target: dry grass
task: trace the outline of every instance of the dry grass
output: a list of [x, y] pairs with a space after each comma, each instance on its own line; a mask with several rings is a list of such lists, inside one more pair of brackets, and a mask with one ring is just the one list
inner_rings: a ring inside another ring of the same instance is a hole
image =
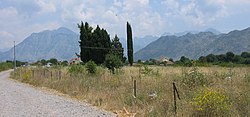
[[[141, 67], [123, 67], [117, 74], [113, 75], [106, 69], [98, 67], [97, 74], [91, 75], [84, 71], [84, 72], [77, 74], [76, 73], [72, 74], [68, 73], [68, 68], [47, 69], [39, 68], [21, 68], [15, 75], [15, 79], [37, 86], [51, 88], [81, 100], [85, 100], [95, 106], [120, 114], [120, 116], [133, 116], [131, 115], [140, 116], [174, 116], [173, 95], [172, 83], [175, 81], [180, 95], [181, 100], [177, 100], [177, 116], [198, 116], [197, 113], [203, 112], [198, 110], [190, 103], [194, 102], [195, 94], [201, 90], [208, 88], [223, 91], [233, 105], [226, 105], [230, 109], [226, 113], [222, 112], [217, 112], [212, 116], [250, 116], [249, 109], [250, 111], [250, 91], [249, 86], [250, 78], [249, 67], [230, 68], [220, 67], [199, 67], [196, 72], [202, 74], [202, 78], [206, 79], [206, 85], [199, 85], [188, 87], [183, 81], [183, 79], [192, 77], [196, 78], [197, 74], [191, 75], [194, 69], [185, 67], [164, 67], [152, 66], [147, 68]], [[133, 92], [133, 81], [137, 80], [137, 97], [134, 99]], [[149, 97], [150, 93], [155, 93], [158, 97]], [[209, 114], [204, 116], [210, 116]]]

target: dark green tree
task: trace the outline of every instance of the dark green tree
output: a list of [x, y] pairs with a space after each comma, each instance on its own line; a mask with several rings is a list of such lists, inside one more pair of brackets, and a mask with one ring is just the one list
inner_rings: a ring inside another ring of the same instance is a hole
[[235, 55], [233, 52], [227, 52], [226, 55], [227, 62], [232, 62]]
[[61, 65], [66, 66], [68, 65], [68, 61], [64, 60], [66, 61], [62, 61], [61, 64]]
[[180, 59], [180, 61], [183, 65], [187, 66], [191, 66], [192, 64], [190, 59], [184, 56], [183, 55]]
[[42, 65], [46, 65], [47, 63], [48, 62], [44, 59], [42, 59], [41, 62]]
[[121, 61], [122, 59], [123, 64], [125, 62], [126, 58], [124, 56], [124, 48], [122, 46], [121, 42], [120, 42], [118, 37], [116, 34], [115, 37], [112, 41], [111, 44], [111, 53], [119, 57], [120, 59]]
[[173, 62], [175, 61], [171, 58], [170, 57], [169, 61]]
[[243, 63], [243, 58], [239, 55], [235, 55], [232, 60], [233, 64], [234, 63], [240, 64]]
[[78, 27], [80, 30], [80, 42], [79, 40], [80, 46], [80, 57], [83, 62], [89, 62], [87, 61], [91, 60], [92, 56], [91, 55], [91, 48], [90, 48], [92, 44], [91, 42], [92, 34], [92, 30], [93, 28], [89, 26], [89, 25], [86, 21], [85, 25], [82, 21], [80, 26], [78, 23]]
[[127, 48], [128, 54], [127, 52], [128, 56], [128, 60], [130, 64], [131, 67], [133, 64], [133, 47], [132, 34], [132, 30], [131, 26], [127, 21]]
[[241, 55], [242, 58], [250, 58], [250, 53], [246, 52], [242, 52]]
[[221, 55], [216, 55], [217, 60], [221, 62], [227, 62], [227, 58], [225, 54], [219, 54]]
[[92, 32], [93, 28], [89, 26], [90, 25], [86, 22], [84, 25], [82, 21], [81, 25], [77, 25], [80, 29], [80, 42], [79, 40], [81, 50], [80, 55], [82, 61], [86, 63], [87, 62], [91, 60], [95, 62], [96, 64], [100, 64], [104, 63], [105, 57], [110, 51], [111, 47], [111, 43], [109, 35], [105, 29], [102, 29], [97, 25], [96, 29], [93, 31]]
[[207, 58], [203, 56], [201, 56], [200, 58], [199, 56], [199, 61], [205, 63], [203, 62], [207, 62]]
[[218, 60], [216, 56], [217, 55], [212, 54], [208, 54], [210, 55], [206, 56], [207, 60], [207, 62], [212, 63], [218, 62]]
[[53, 64], [53, 65], [57, 65], [58, 64], [58, 60], [56, 58], [52, 58], [49, 60], [47, 61]]
[[109, 36], [106, 30], [102, 29], [97, 25], [97, 27], [94, 31], [92, 37], [93, 35], [92, 40], [92, 47], [94, 47], [91, 51], [92, 54], [90, 55], [93, 57], [91, 57], [93, 61], [97, 64], [101, 64], [104, 63], [105, 57], [110, 51], [111, 45], [110, 37]]

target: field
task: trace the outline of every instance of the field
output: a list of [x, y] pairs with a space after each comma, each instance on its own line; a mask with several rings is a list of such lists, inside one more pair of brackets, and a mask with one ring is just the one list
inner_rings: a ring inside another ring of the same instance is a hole
[[[250, 67], [198, 67], [174, 67], [146, 66], [124, 67], [114, 74], [102, 67], [97, 67], [97, 74], [88, 74], [84, 66], [75, 65], [68, 67], [57, 67], [51, 68], [33, 67], [19, 68], [16, 73], [11, 75], [14, 79], [40, 87], [47, 87], [69, 95], [80, 100], [84, 100], [93, 105], [118, 114], [120, 116], [151, 116], [155, 117], [166, 116], [220, 116], [243, 117], [250, 116], [250, 71]], [[173, 82], [175, 85], [177, 90], [174, 97]], [[176, 105], [174, 104], [176, 99]], [[136, 90], [136, 95], [134, 94]]]

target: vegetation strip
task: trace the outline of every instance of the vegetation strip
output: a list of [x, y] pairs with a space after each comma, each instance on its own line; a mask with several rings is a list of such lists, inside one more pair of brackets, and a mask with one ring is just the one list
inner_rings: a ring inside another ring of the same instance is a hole
[[[176, 106], [179, 108], [176, 111], [176, 116], [181, 116], [185, 115], [192, 116], [249, 116], [249, 99], [250, 93], [249, 89], [250, 75], [248, 72], [250, 69], [249, 67], [236, 67], [232, 68], [218, 67], [170, 67], [150, 66], [146, 69], [151, 69], [150, 73], [145, 71], [144, 67], [124, 67], [113, 74], [108, 70], [102, 67], [97, 66], [95, 75], [88, 72], [86, 66], [78, 65], [73, 65], [68, 67], [44, 68], [36, 67], [38, 68], [20, 68], [16, 73], [14, 78], [20, 81], [41, 87], [48, 87], [77, 98], [81, 100], [87, 100], [89, 103], [122, 115], [151, 116], [174, 116], [173, 93], [172, 83], [174, 81], [179, 93], [181, 100], [176, 100]], [[136, 80], [136, 99], [134, 96], [133, 88], [134, 84], [134, 80]], [[59, 71], [61, 71], [61, 76], [59, 75]], [[32, 71], [34, 71], [34, 75], [32, 75]]]

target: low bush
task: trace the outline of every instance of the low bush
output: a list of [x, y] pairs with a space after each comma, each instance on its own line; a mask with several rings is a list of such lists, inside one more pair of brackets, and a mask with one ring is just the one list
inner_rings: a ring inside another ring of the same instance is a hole
[[195, 88], [201, 86], [207, 86], [212, 82], [208, 80], [209, 79], [205, 77], [205, 75], [198, 71], [200, 70], [196, 67], [194, 67], [188, 72], [183, 72], [182, 78], [181, 81], [184, 85], [190, 88]]
[[83, 65], [77, 64], [73, 65], [70, 65], [68, 69], [68, 72], [71, 74], [79, 74], [84, 73], [85, 69]]
[[232, 105], [232, 103], [229, 97], [224, 91], [211, 89], [212, 88], [205, 88], [194, 94], [194, 97], [192, 102], [191, 102], [194, 108], [194, 111], [193, 116], [212, 116], [210, 117], [219, 116], [226, 116], [230, 110]]
[[87, 62], [85, 66], [86, 66], [86, 68], [87, 72], [91, 74], [95, 74], [97, 70], [97, 66], [94, 61], [91, 61], [91, 60]]

